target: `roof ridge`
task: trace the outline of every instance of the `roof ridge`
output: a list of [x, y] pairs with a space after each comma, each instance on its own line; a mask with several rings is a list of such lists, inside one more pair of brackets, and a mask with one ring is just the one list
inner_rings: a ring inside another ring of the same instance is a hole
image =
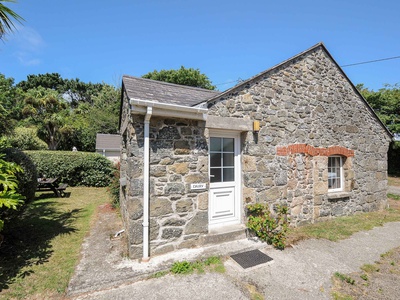
[[128, 75], [124, 75], [122, 76], [123, 78], [125, 77], [138, 80], [147, 81], [163, 85], [167, 85], [176, 87], [180, 87], [186, 89], [196, 90], [204, 92], [209, 92], [214, 94], [218, 93], [218, 94], [222, 92], [215, 90], [211, 90], [203, 88], [196, 87], [178, 84], [162, 81], [151, 79], [139, 77]]

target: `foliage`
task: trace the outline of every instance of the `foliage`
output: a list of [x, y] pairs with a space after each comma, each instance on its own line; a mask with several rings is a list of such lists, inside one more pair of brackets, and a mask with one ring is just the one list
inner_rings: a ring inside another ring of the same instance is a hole
[[11, 162], [15, 163], [21, 167], [23, 171], [16, 173], [17, 179], [19, 182], [19, 186], [17, 191], [26, 198], [26, 202], [31, 202], [34, 198], [37, 185], [37, 170], [35, 165], [31, 158], [21, 151], [17, 149], [13, 148], [8, 148], [4, 150], [5, 156], [5, 160]]
[[354, 285], [355, 281], [354, 279], [353, 279], [349, 276], [343, 274], [339, 272], [335, 272], [334, 275], [335, 277], [352, 285]]
[[68, 199], [55, 198], [53, 194], [42, 194], [32, 202], [28, 204], [23, 214], [19, 217], [18, 222], [9, 223], [3, 230], [4, 241], [0, 249], [0, 299], [65, 299], [65, 293], [80, 257], [81, 246], [92, 224], [96, 209], [99, 205], [110, 202], [105, 188], [69, 187], [70, 195]]
[[37, 132], [37, 128], [33, 127], [29, 128], [25, 127], [18, 127], [14, 129], [12, 134], [8, 136], [8, 138], [12, 147], [22, 150], [46, 150], [48, 147], [46, 143], [38, 137]]
[[221, 273], [225, 272], [225, 269], [223, 264], [220, 258], [216, 256], [211, 257], [193, 262], [183, 261], [179, 262], [175, 262], [172, 266], [170, 270], [171, 273], [176, 274], [189, 274], [196, 270], [197, 270], [198, 273], [204, 273], [205, 269], [211, 271], [213, 271]]
[[55, 150], [60, 142], [61, 138], [61, 132], [60, 130], [63, 126], [64, 117], [61, 112], [67, 108], [67, 104], [60, 96], [57, 92], [51, 89], [47, 89], [42, 87], [31, 89], [25, 93], [24, 102], [25, 104], [22, 111], [23, 115], [31, 118], [33, 124], [37, 125], [39, 132], [39, 137], [47, 142], [49, 150]]
[[62, 130], [63, 134], [63, 140], [60, 145], [60, 148], [66, 150], [72, 149], [73, 145], [82, 151], [95, 151], [95, 145], [96, 133], [101, 133], [116, 134], [118, 131], [119, 112], [120, 100], [120, 90], [112, 86], [104, 84], [102, 89], [98, 93], [92, 97], [92, 104], [86, 103], [80, 103], [65, 120], [65, 125]]
[[386, 85], [382, 88], [377, 91], [370, 90], [367, 88], [365, 88], [363, 84], [358, 84], [357, 88], [360, 92], [377, 114], [390, 131], [394, 133], [400, 133], [400, 87], [398, 84], [392, 85]]
[[[0, 152], [0, 231], [2, 231], [4, 226], [4, 220], [6, 212], [11, 209], [16, 210], [18, 206], [22, 204], [25, 197], [18, 193], [18, 189], [19, 183], [17, 178], [17, 174], [23, 172], [22, 168], [13, 162], [9, 162], [4, 160], [5, 154]], [[0, 147], [0, 150], [4, 151], [5, 150]]]
[[388, 193], [387, 196], [387, 197], [392, 199], [395, 200], [400, 200], [400, 195]]
[[[0, 3], [0, 40], [7, 32], [12, 33], [16, 28], [12, 20], [13, 19], [19, 23], [23, 23], [21, 22], [25, 20], [22, 17], [9, 8], [4, 5], [4, 4]], [[7, 2], [14, 3], [17, 1], [15, 0], [1, 0], [0, 2]]]
[[22, 117], [19, 113], [21, 108], [21, 104], [19, 92], [15, 87], [13, 78], [7, 78], [2, 74], [0, 74], [0, 132], [4, 134], [11, 132], [16, 123], [15, 119]]
[[[360, 84], [356, 87], [374, 110], [381, 120], [392, 133], [399, 134], [400, 132], [400, 84], [390, 85], [386, 85], [377, 91], [374, 91], [367, 88], [362, 84]], [[400, 142], [392, 142], [389, 147], [388, 156], [388, 173], [393, 175], [400, 174]]]
[[59, 73], [45, 73], [47, 74], [28, 75], [26, 81], [22, 81], [16, 85], [26, 92], [32, 89], [36, 89], [40, 87], [53, 90], [60, 94], [70, 102], [72, 107], [74, 108], [80, 103], [93, 103], [92, 97], [100, 92], [103, 88], [103, 84], [84, 83], [77, 78], [75, 79], [63, 79]]
[[248, 205], [247, 208], [248, 216], [248, 220], [247, 227], [255, 233], [261, 240], [265, 241], [269, 244], [272, 244], [275, 248], [283, 250], [286, 245], [286, 237], [289, 226], [288, 211], [288, 207], [277, 205], [277, 212], [276, 216], [272, 216], [269, 208], [268, 204], [255, 203], [257, 204]]
[[[4, 126], [4, 129], [10, 131], [16, 124], [20, 127], [38, 127], [38, 136], [48, 144], [48, 148], [54, 150], [70, 150], [75, 146], [81, 151], [95, 151], [96, 133], [117, 133], [118, 129], [120, 98], [120, 89], [104, 83], [85, 83], [77, 79], [63, 79], [59, 73], [45, 73], [47, 74], [28, 75], [26, 80], [20, 82], [14, 86], [14, 80], [0, 74], [0, 104], [4, 109], [0, 109], [0, 120], [7, 120], [11, 126]], [[0, 130], [3, 123], [0, 123]]]
[[216, 88], [205, 74], [201, 73], [199, 69], [188, 68], [188, 69], [181, 65], [181, 68], [177, 70], [163, 70], [159, 71], [155, 70], [146, 74], [141, 77], [145, 78], [150, 79], [172, 83], [177, 84], [207, 89], [211, 90], [215, 90]]
[[185, 261], [181, 261], [183, 262], [176, 262], [172, 265], [171, 270], [172, 273], [175, 274], [187, 274], [192, 272], [193, 270], [193, 264], [189, 262]]
[[48, 177], [58, 177], [61, 182], [66, 183], [71, 186], [83, 186], [104, 187], [109, 185], [112, 179], [114, 170], [112, 163], [106, 158], [96, 153], [65, 151], [26, 151], [25, 153], [33, 160], [37, 168], [38, 174], [42, 175], [44, 174]]
[[32, 74], [27, 76], [27, 80], [22, 81], [17, 84], [17, 87], [21, 88], [24, 92], [25, 92], [31, 89], [35, 89], [39, 87], [56, 91], [59, 93], [63, 93], [64, 91], [65, 81], [61, 76], [59, 73], [45, 73], [47, 74], [42, 74], [34, 75]]
[[112, 204], [114, 208], [119, 207], [120, 203], [120, 163], [118, 163], [115, 167], [115, 171], [114, 171], [112, 179], [110, 184], [107, 190], [110, 194], [112, 199]]
[[360, 278], [364, 280], [364, 281], [368, 281], [368, 275], [367, 274], [364, 274], [360, 275]]

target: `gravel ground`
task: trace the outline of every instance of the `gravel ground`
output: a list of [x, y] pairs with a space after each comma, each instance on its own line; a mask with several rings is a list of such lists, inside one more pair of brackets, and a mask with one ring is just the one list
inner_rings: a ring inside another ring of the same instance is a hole
[[[360, 232], [345, 240], [338, 242], [332, 242], [325, 240], [304, 240], [294, 247], [279, 251], [253, 241], [245, 240], [220, 245], [207, 251], [200, 249], [189, 249], [167, 255], [152, 258], [149, 263], [141, 263], [125, 258], [123, 239], [112, 239], [113, 234], [121, 229], [122, 224], [114, 211], [105, 206], [100, 209], [97, 220], [82, 247], [82, 258], [70, 283], [68, 290], [68, 297], [76, 299], [227, 299], [250, 299], [252, 290], [256, 290], [267, 299], [331, 299], [332, 276], [336, 271], [345, 274], [360, 271], [360, 267], [365, 264], [371, 264], [380, 259], [380, 255], [400, 246], [400, 222], [389, 223], [367, 232]], [[229, 259], [225, 262], [226, 272], [222, 274], [216, 273], [196, 274], [184, 276], [167, 275], [160, 278], [145, 279], [158, 271], [168, 269], [174, 261], [190, 260], [199, 256], [205, 257], [215, 254], [221, 254], [259, 248], [273, 258], [273, 262], [243, 271], [235, 262]], [[377, 298], [380, 299], [400, 299], [400, 288], [391, 292], [392, 298]]]
[[339, 295], [346, 296], [350, 296], [354, 299], [363, 299], [367, 300], [384, 299], [391, 299], [396, 300], [400, 298], [400, 288], [399, 284], [400, 278], [400, 246], [386, 253], [381, 255], [381, 259], [373, 264], [363, 265], [360, 271], [348, 274], [344, 274], [355, 282], [352, 284], [335, 277], [334, 278], [334, 291]]

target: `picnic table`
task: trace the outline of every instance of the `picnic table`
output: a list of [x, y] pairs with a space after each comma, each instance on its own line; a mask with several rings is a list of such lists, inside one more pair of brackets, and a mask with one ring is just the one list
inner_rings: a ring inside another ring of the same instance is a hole
[[53, 191], [54, 193], [57, 197], [61, 197], [65, 196], [65, 190], [68, 185], [64, 184], [58, 185], [57, 180], [58, 182], [58, 178], [57, 177], [55, 178], [38, 178], [38, 182], [37, 189], [39, 191]]

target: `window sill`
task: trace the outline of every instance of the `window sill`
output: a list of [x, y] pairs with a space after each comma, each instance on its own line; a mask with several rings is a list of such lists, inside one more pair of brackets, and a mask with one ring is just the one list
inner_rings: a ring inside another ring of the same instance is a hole
[[328, 200], [334, 200], [338, 199], [349, 198], [351, 194], [352, 193], [341, 191], [337, 192], [328, 192], [327, 196], [328, 198]]

